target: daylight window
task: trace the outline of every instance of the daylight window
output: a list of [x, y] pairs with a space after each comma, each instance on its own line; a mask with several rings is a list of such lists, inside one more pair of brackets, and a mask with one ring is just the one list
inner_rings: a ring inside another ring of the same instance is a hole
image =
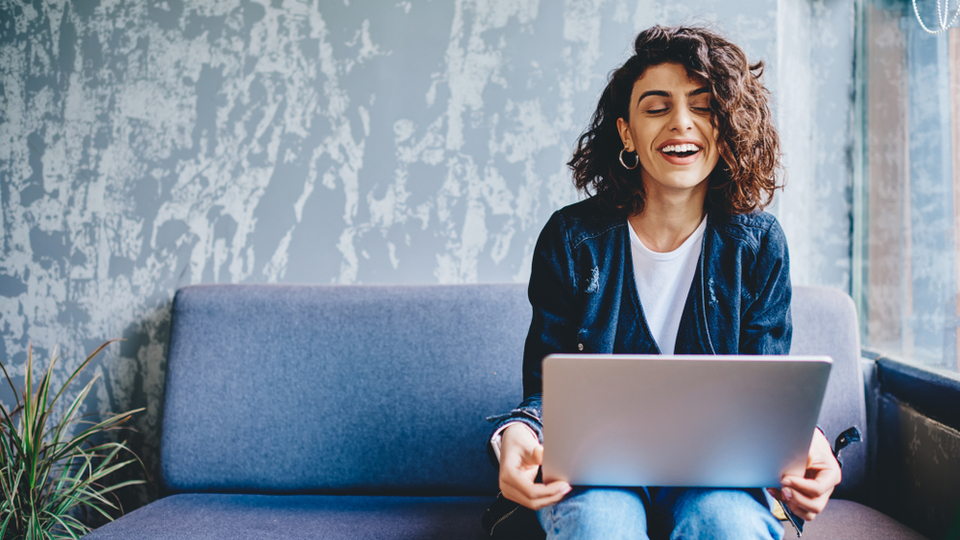
[[[908, 0], [863, 0], [859, 8], [858, 91], [861, 139], [857, 158], [856, 227], [855, 261], [858, 269], [853, 293], [861, 315], [863, 348], [877, 353], [937, 368], [958, 371], [958, 341], [960, 261], [960, 29], [954, 28], [935, 36], [922, 29]], [[930, 27], [936, 22], [936, 3], [932, 0], [917, 0], [921, 15]], [[952, 1], [950, 15], [957, 7]]]

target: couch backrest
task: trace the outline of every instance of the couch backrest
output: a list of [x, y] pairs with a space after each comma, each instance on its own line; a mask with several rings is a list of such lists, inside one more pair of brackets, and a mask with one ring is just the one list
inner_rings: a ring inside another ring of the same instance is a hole
[[[502, 285], [358, 286], [205, 285], [182, 288], [174, 301], [161, 454], [163, 484], [169, 492], [301, 492], [375, 494], [495, 494], [497, 477], [483, 450], [490, 428], [484, 416], [508, 411], [520, 401], [522, 348], [531, 313], [523, 284]], [[856, 322], [851, 299], [836, 290], [796, 287], [793, 300], [794, 354], [830, 354], [835, 361], [820, 421], [830, 440], [850, 425], [866, 426]], [[842, 492], [861, 485], [865, 468], [865, 444], [846, 450]]]
[[202, 285], [180, 289], [174, 302], [161, 453], [162, 476], [167, 492], [296, 492], [393, 494], [496, 494], [496, 472], [483, 451], [491, 426], [484, 417], [510, 410], [521, 400], [521, 353], [531, 314], [524, 284], [503, 285], [405, 286]]
[[836, 497], [857, 498], [862, 495], [867, 467], [866, 419], [863, 374], [860, 362], [861, 357], [857, 317], [852, 299], [846, 294], [835, 289], [811, 287], [795, 287], [792, 300], [793, 336], [791, 354], [806, 354], [829, 355], [834, 359], [826, 393], [818, 422], [832, 445], [837, 436], [851, 426], [857, 426], [864, 437], [863, 443], [854, 444], [842, 451], [843, 467], [843, 480], [835, 492]]

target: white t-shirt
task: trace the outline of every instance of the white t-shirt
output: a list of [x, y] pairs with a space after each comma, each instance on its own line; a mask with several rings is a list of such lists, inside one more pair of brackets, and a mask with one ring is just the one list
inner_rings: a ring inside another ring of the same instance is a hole
[[646, 322], [662, 354], [673, 354], [682, 314], [695, 273], [702, 248], [702, 241], [706, 227], [705, 217], [696, 230], [675, 250], [663, 253], [652, 251], [644, 245], [631, 225], [627, 224], [630, 234], [631, 249], [635, 281]]

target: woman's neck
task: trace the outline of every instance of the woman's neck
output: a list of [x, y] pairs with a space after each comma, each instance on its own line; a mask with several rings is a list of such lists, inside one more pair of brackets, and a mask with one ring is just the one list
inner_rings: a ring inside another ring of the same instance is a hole
[[629, 217], [628, 221], [644, 245], [651, 250], [657, 252], [670, 252], [680, 247], [683, 243], [699, 226], [705, 214], [704, 203], [704, 197], [693, 196], [670, 200], [660, 197], [651, 197], [646, 200], [644, 210]]

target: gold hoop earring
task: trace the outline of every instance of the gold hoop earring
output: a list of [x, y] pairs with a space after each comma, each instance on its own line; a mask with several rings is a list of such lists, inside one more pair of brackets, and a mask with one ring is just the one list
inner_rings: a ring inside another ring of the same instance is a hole
[[625, 146], [619, 153], [619, 160], [621, 164], [624, 168], [628, 170], [632, 170], [636, 168], [639, 164], [639, 156], [637, 153], [635, 165], [629, 167], [624, 161], [623, 155], [625, 150]]

